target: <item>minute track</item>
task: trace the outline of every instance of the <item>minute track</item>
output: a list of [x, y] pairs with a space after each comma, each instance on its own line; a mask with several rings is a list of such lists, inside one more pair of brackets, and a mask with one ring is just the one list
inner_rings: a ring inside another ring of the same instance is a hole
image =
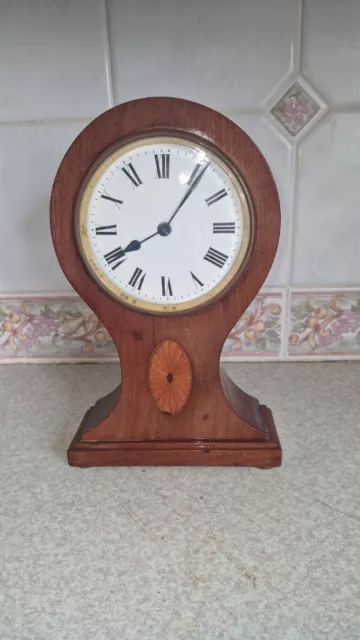
[[[174, 310], [183, 306], [195, 307], [197, 300], [209, 301], [212, 297], [212, 291], [219, 291], [223, 280], [231, 270], [242, 241], [243, 230], [241, 201], [236, 194], [226, 172], [213, 155], [182, 142], [173, 144], [170, 139], [158, 144], [154, 140], [148, 145], [131, 146], [131, 153], [116, 158], [108, 173], [102, 174], [100, 183], [94, 184], [94, 189], [108, 189], [102, 194], [116, 197], [120, 190], [122, 203], [99, 207], [99, 194], [90, 204], [94, 258], [103, 271], [102, 282], [111, 281], [114, 292], [119, 291], [123, 299], [131, 304], [137, 300], [138, 308], [148, 306], [161, 311], [167, 304]], [[124, 172], [128, 171], [137, 184]]]

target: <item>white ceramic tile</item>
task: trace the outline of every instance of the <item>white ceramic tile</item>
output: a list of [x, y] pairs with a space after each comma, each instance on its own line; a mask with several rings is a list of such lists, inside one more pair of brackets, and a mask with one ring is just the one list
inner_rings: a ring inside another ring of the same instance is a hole
[[127, 2], [109, 1], [109, 23], [115, 96], [116, 103], [143, 96], [166, 95], [186, 98], [217, 107], [260, 105], [278, 82], [288, 73], [297, 32], [298, 20], [298, 0], [282, 0], [242, 2], [238, 0], [224, 0], [220, 2], [207, 2], [203, 0], [184, 0], [180, 2], [173, 0], [134, 0]]
[[66, 117], [86, 117], [95, 115], [108, 108], [104, 52], [102, 43], [101, 4], [98, 0], [51, 0], [33, 0], [27, 3], [20, 0], [1, 2], [0, 36], [0, 120], [11, 121]]
[[4, 125], [0, 127], [0, 181], [1, 203], [0, 266], [0, 292], [71, 291], [70, 287], [62, 273], [57, 261], [50, 237], [49, 216], [49, 202], [51, 186], [58, 166], [65, 152], [72, 141], [85, 125], [85, 121], [81, 124]]
[[305, 0], [303, 11], [303, 40], [302, 71], [331, 102], [337, 105], [348, 102], [359, 101], [360, 95], [360, 42], [359, 38], [360, 28], [360, 4], [358, 0], [345, 0], [338, 2], [331, 0]]
[[297, 208], [295, 226], [295, 242], [293, 283], [297, 285], [315, 286], [358, 285], [360, 278], [359, 244], [360, 226], [359, 207], [360, 203], [359, 188], [360, 164], [360, 114], [328, 115], [325, 120], [301, 145], [298, 182]]
[[289, 284], [289, 262], [290, 258], [289, 235], [290, 213], [291, 167], [291, 147], [262, 116], [258, 115], [243, 114], [232, 118], [255, 142], [267, 161], [273, 174], [279, 192], [281, 207], [281, 233], [278, 251], [272, 268], [266, 281], [266, 286], [277, 286]]

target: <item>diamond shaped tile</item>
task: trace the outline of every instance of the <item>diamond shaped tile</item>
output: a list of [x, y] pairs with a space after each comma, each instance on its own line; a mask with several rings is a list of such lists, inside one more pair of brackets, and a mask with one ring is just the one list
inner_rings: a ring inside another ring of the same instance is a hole
[[272, 109], [271, 112], [281, 125], [294, 137], [308, 124], [321, 109], [321, 105], [317, 103], [315, 99], [307, 93], [303, 87], [296, 81], [276, 104]]

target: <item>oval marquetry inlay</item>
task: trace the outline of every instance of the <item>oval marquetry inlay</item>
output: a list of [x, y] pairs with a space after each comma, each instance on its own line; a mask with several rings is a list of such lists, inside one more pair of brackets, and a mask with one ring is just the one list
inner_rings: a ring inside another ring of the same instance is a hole
[[162, 340], [155, 348], [151, 356], [149, 367], [149, 385], [150, 391], [155, 402], [160, 410], [172, 414], [179, 413], [185, 405], [190, 395], [193, 377], [190, 361], [184, 349], [175, 340]]

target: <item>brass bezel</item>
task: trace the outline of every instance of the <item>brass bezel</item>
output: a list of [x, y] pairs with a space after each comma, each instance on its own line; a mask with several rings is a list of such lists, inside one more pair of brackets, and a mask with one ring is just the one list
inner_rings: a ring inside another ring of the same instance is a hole
[[[101, 287], [107, 293], [117, 301], [135, 310], [146, 313], [161, 315], [188, 313], [211, 303], [224, 294], [239, 276], [245, 265], [249, 256], [253, 242], [254, 228], [254, 219], [251, 200], [247, 189], [236, 168], [216, 150], [212, 149], [207, 141], [195, 135], [188, 135], [184, 132], [174, 131], [174, 134], [162, 131], [158, 133], [146, 131], [142, 133], [138, 132], [132, 139], [112, 144], [108, 151], [108, 155], [105, 150], [88, 172], [84, 180], [77, 199], [76, 208], [74, 219], [77, 244], [84, 263], [89, 273]], [[178, 143], [184, 145], [188, 144], [192, 148], [196, 145], [216, 161], [227, 175], [239, 199], [243, 213], [243, 238], [237, 257], [226, 275], [214, 288], [195, 299], [178, 303], [162, 304], [140, 300], [131, 296], [110, 280], [95, 261], [90, 245], [87, 232], [87, 222], [88, 204], [93, 191], [101, 176], [114, 161], [129, 152], [145, 144], [165, 143]]]

